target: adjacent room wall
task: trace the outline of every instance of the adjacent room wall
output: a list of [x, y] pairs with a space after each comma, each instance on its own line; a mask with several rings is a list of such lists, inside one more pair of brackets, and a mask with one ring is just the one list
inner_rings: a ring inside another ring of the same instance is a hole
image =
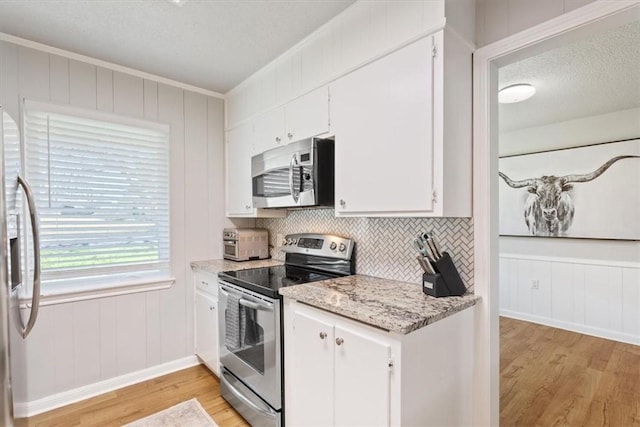
[[27, 377], [26, 389], [19, 377], [15, 379], [15, 401], [29, 403], [30, 410], [40, 410], [53, 402], [58, 405], [68, 403], [55, 395], [173, 362], [174, 366], [194, 362], [193, 306], [194, 301], [191, 271], [188, 267], [190, 261], [222, 257], [221, 237], [223, 226], [231, 223], [224, 217], [223, 154], [223, 100], [140, 77], [7, 42], [0, 42], [1, 104], [16, 121], [21, 122], [21, 104], [23, 99], [65, 104], [166, 123], [171, 126], [170, 165], [171, 264], [176, 281], [170, 289], [101, 298], [41, 307], [38, 323], [25, 343], [26, 360], [20, 360], [24, 368], [13, 376]]
[[[500, 314], [631, 343], [640, 344], [640, 241], [527, 237], [501, 236], [500, 241]], [[505, 155], [572, 147], [636, 138], [640, 138], [640, 109], [634, 109], [508, 132], [500, 135], [500, 154]], [[640, 188], [640, 182], [630, 184]]]

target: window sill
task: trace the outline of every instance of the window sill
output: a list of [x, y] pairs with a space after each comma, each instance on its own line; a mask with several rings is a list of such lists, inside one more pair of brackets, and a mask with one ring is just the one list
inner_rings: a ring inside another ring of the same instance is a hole
[[[44, 306], [116, 296], [149, 291], [167, 289], [171, 287], [175, 282], [175, 278], [167, 275], [148, 277], [132, 274], [119, 276], [116, 280], [103, 281], [89, 278], [85, 279], [73, 279], [65, 281], [67, 283], [60, 283], [61, 281], [54, 285], [50, 283], [43, 283], [40, 300], [40, 306]], [[31, 295], [26, 295], [20, 298], [20, 305], [22, 308], [31, 307]]]

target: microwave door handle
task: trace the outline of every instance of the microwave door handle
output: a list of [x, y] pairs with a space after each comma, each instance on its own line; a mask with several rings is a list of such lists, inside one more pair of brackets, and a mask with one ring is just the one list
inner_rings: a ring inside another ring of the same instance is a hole
[[297, 165], [297, 158], [295, 153], [294, 153], [291, 158], [289, 168], [289, 185], [291, 194], [295, 203], [298, 203], [299, 197], [299, 192], [296, 194], [294, 186], [294, 169]]

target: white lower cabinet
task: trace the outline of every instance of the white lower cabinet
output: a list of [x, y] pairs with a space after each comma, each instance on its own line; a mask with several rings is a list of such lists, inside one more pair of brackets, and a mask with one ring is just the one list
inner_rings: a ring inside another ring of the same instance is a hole
[[[204, 364], [214, 373], [219, 377], [219, 349], [218, 314], [217, 279], [208, 275], [200, 273], [195, 276], [196, 283], [195, 304], [195, 353]], [[215, 295], [212, 289], [215, 287]]]
[[[331, 322], [326, 322], [303, 310], [293, 312], [294, 324], [292, 347], [295, 357], [290, 374], [293, 388], [292, 405], [287, 407], [287, 416], [293, 425], [388, 425], [389, 415], [389, 388], [390, 374], [389, 361], [391, 350], [391, 345], [348, 328], [339, 326]], [[313, 385], [313, 393], [309, 389], [308, 385]]]
[[406, 335], [391, 333], [284, 298], [285, 344], [285, 410], [286, 424], [294, 426], [391, 426], [414, 425], [427, 426], [470, 425], [472, 408], [473, 346], [473, 309], [468, 309]]

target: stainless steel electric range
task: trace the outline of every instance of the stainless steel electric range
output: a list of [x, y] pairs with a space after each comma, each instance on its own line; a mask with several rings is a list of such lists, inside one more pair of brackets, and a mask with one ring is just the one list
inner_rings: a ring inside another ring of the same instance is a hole
[[334, 278], [353, 274], [355, 270], [354, 241], [339, 236], [304, 233], [287, 235], [282, 243], [282, 249], [286, 254], [285, 265], [219, 273], [219, 308], [221, 377], [220, 381], [222, 396], [253, 426], [284, 426], [283, 366], [283, 340], [281, 300], [278, 290], [282, 287]]

